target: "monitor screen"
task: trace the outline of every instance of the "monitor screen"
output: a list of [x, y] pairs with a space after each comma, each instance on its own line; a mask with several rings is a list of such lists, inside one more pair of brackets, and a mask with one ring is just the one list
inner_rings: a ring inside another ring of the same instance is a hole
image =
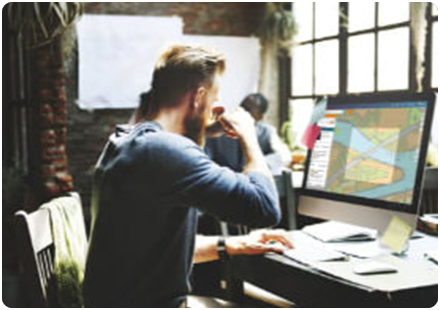
[[415, 213], [417, 209], [429, 136], [429, 130], [433, 109], [433, 95], [411, 94], [413, 95], [376, 95], [329, 98], [324, 117], [318, 122], [321, 132], [313, 148], [309, 153], [303, 188], [303, 194], [333, 199], [406, 212]]

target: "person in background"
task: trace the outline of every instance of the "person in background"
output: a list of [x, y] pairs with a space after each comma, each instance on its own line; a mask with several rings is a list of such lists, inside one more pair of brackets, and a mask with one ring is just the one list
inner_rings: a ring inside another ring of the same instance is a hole
[[127, 124], [132, 126], [137, 124], [143, 120], [147, 114], [148, 110], [148, 107], [151, 100], [152, 92], [150, 89], [149, 91], [143, 92], [139, 95], [139, 102], [138, 106], [134, 111]]
[[[289, 149], [281, 140], [277, 134], [276, 129], [263, 121], [264, 116], [268, 109], [269, 102], [261, 93], [247, 95], [239, 105], [251, 115], [254, 121], [259, 146], [264, 155], [265, 161], [273, 175], [280, 175], [284, 167], [289, 166], [291, 159], [291, 155]], [[208, 127], [206, 133], [207, 137], [205, 147], [205, 151], [212, 160], [222, 166], [228, 167], [237, 172], [242, 172], [246, 162], [245, 155], [239, 141], [230, 137], [223, 129], [220, 123], [218, 122]], [[195, 291], [203, 294], [207, 291], [212, 292], [221, 292], [221, 288], [219, 284], [222, 277], [223, 270], [220, 263], [215, 261], [207, 264], [196, 265], [193, 270], [193, 286]], [[236, 224], [221, 223], [213, 216], [199, 211], [198, 216], [198, 232], [201, 234], [214, 235], [220, 233], [231, 235], [241, 234], [248, 229]], [[216, 107], [220, 115], [224, 111], [223, 107]]]
[[176, 307], [184, 305], [186, 297], [190, 290], [189, 277], [193, 263], [208, 261], [235, 254], [259, 254], [269, 251], [281, 251], [292, 246], [285, 234], [275, 231], [271, 232], [263, 231], [243, 237], [239, 236], [226, 239], [215, 237], [196, 237], [197, 209], [223, 220], [253, 227], [264, 227], [276, 225], [281, 217], [277, 192], [270, 172], [259, 147], [252, 117], [242, 109], [221, 116], [220, 120], [228, 134], [236, 137], [241, 144], [246, 158], [243, 173], [238, 173], [214, 163], [201, 149], [212, 105], [218, 99], [219, 77], [225, 69], [225, 62], [222, 54], [200, 47], [175, 44], [162, 54], [155, 66], [149, 102], [141, 121], [133, 126], [117, 127], [103, 151], [96, 166], [92, 199], [92, 227], [84, 283], [84, 298], [86, 307]]
[[[263, 119], [269, 104], [267, 99], [261, 94], [249, 94], [242, 102], [240, 106], [250, 113], [254, 120], [258, 139], [258, 143], [265, 157], [266, 162], [273, 175], [277, 175], [281, 174], [283, 168], [289, 165], [291, 160], [291, 154], [287, 146], [280, 139], [274, 127], [264, 122]], [[213, 130], [208, 133], [211, 137], [206, 140], [205, 150], [210, 158], [222, 166], [226, 166], [238, 172], [242, 171], [245, 163], [245, 159], [243, 151], [239, 142], [225, 135], [221, 132], [221, 128], [217, 126], [217, 130]]]

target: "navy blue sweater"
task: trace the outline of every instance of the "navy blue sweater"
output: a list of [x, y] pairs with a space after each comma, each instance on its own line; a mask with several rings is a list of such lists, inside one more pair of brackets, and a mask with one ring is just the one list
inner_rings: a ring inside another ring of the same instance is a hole
[[97, 164], [92, 202], [92, 231], [85, 276], [84, 291], [85, 304], [89, 307], [170, 307], [177, 306], [189, 291], [188, 278], [191, 270], [196, 229], [196, 208], [217, 217], [222, 220], [254, 227], [264, 227], [276, 224], [280, 218], [279, 204], [276, 189], [267, 177], [260, 173], [238, 174], [227, 168], [222, 168], [210, 160], [200, 147], [185, 137], [163, 131], [159, 124], [154, 122], [144, 122], [131, 129], [117, 128], [116, 133], [112, 135]]

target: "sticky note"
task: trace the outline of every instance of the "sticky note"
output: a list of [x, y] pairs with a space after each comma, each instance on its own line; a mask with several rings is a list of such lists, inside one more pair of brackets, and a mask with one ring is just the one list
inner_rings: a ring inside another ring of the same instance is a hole
[[412, 231], [412, 227], [398, 217], [397, 216], [393, 216], [386, 230], [381, 239], [382, 244], [386, 245], [398, 254], [402, 253], [409, 238], [410, 238]]
[[319, 126], [315, 125], [309, 125], [304, 133], [304, 134], [301, 141], [308, 149], [313, 149], [313, 147], [321, 131], [321, 129]]

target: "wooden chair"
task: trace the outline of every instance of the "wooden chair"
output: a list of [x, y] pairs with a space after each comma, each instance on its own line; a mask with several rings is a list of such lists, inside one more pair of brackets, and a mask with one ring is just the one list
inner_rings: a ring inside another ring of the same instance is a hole
[[[41, 208], [31, 213], [27, 213], [24, 211], [19, 211], [15, 214], [18, 240], [20, 245], [20, 264], [24, 288], [28, 303], [30, 307], [55, 307], [59, 306], [56, 294], [56, 289], [53, 276], [54, 267], [55, 247], [51, 229], [51, 224], [49, 210]], [[72, 198], [80, 200], [78, 193], [71, 193]]]
[[17, 225], [17, 233], [20, 244], [20, 264], [22, 271], [24, 290], [24, 294], [28, 297], [27, 301], [31, 307], [49, 307], [49, 292], [54, 289], [54, 284], [52, 280], [55, 250], [50, 225], [49, 210], [41, 209], [28, 214], [24, 211], [20, 211], [16, 213]]
[[[288, 230], [293, 230], [297, 229], [297, 215], [296, 196], [293, 184], [292, 177], [292, 171], [287, 169], [282, 171], [282, 174], [274, 177], [276, 188], [278, 192], [282, 210], [283, 216], [282, 221], [280, 225]], [[238, 234], [241, 235], [248, 234], [251, 230], [247, 226], [241, 225], [237, 225]], [[225, 222], [220, 222], [220, 230], [222, 235], [226, 236], [230, 235], [228, 230], [228, 226]]]
[[297, 229], [297, 214], [296, 197], [292, 177], [292, 170], [283, 170], [282, 174], [274, 178], [280, 200], [282, 204], [283, 220], [282, 224], [286, 229], [291, 230]]
[[430, 168], [425, 168], [425, 175], [423, 187], [420, 215], [424, 215], [422, 214], [438, 213], [438, 168], [428, 167]]

